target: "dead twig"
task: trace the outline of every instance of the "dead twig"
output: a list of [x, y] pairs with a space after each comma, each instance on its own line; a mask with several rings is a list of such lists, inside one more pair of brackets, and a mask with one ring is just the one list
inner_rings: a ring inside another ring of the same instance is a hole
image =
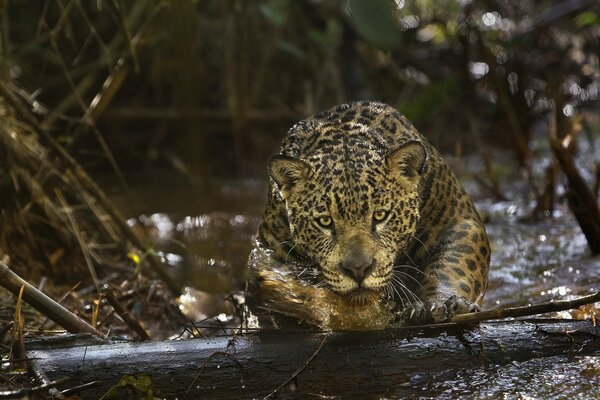
[[[41, 385], [50, 385], [52, 382], [48, 377], [44, 370], [39, 366], [36, 358], [28, 359], [28, 372], [29, 376], [33, 378]], [[60, 400], [64, 400], [65, 397], [61, 394], [59, 390], [54, 387], [48, 387], [47, 394], [53, 399]]]
[[27, 364], [23, 361], [26, 357], [23, 333], [24, 323], [22, 312], [21, 313], [22, 308], [23, 294], [25, 287], [21, 286], [18, 292], [18, 296], [15, 308], [14, 319], [11, 342], [11, 359], [22, 360], [17, 366], [18, 368], [25, 369]]
[[540, 218], [552, 216], [554, 210], [554, 206], [556, 198], [555, 187], [556, 173], [557, 167], [556, 162], [551, 162], [549, 166], [547, 167], [544, 188], [537, 196], [536, 206], [530, 216], [531, 219], [540, 219]]
[[222, 351], [218, 351], [211, 354], [205, 361], [201, 367], [200, 370], [188, 387], [183, 397], [184, 400], [186, 399], [193, 386], [200, 377], [208, 364], [212, 359], [218, 356], [224, 356], [233, 360], [242, 371], [242, 366], [236, 358], [230, 354]]
[[0, 398], [28, 398], [32, 394], [41, 392], [54, 387], [63, 383], [69, 380], [71, 378], [66, 377], [44, 384], [35, 387], [27, 388], [21, 388], [16, 390], [10, 391], [0, 391]]
[[95, 285], [98, 292], [100, 291], [99, 278], [92, 262], [88, 246], [82, 235], [81, 231], [78, 226], [75, 219], [72, 214], [72, 211], [63, 195], [61, 190], [55, 189], [56, 197], [58, 201], [62, 208], [62, 211], [66, 216], [69, 222], [72, 227], [72, 231], [76, 238], [79, 244], [80, 248], [93, 281]]
[[89, 333], [95, 336], [103, 337], [103, 334], [98, 331], [86, 322], [43, 293], [39, 291], [12, 271], [7, 265], [0, 261], [0, 285], [4, 287], [17, 296], [22, 287], [24, 287], [23, 296], [24, 301], [59, 325], [71, 333]]
[[[98, 118], [108, 106], [125, 81], [125, 79], [128, 75], [129, 71], [129, 67], [125, 62], [125, 58], [122, 57], [118, 60], [111, 73], [105, 80], [99, 92], [95, 95], [90, 104], [83, 117], [82, 116], [83, 121], [94, 124]], [[103, 140], [103, 139], [99, 132], [96, 132], [99, 140]]]
[[324, 335], [319, 345], [315, 351], [304, 364], [297, 369], [288, 379], [279, 386], [266, 396], [262, 399], [264, 400], [268, 399], [274, 395], [280, 390], [287, 385], [299, 375], [310, 363], [316, 356], [320, 351], [326, 340], [327, 336]]
[[570, 310], [585, 305], [594, 303], [600, 301], [600, 292], [572, 300], [561, 300], [526, 306], [510, 308], [500, 308], [473, 313], [460, 314], [453, 316], [450, 320], [451, 323], [474, 323], [492, 320], [529, 316], [551, 312]]
[[69, 388], [61, 391], [60, 394], [63, 396], [70, 396], [83, 390], [90, 389], [90, 388], [99, 386], [102, 384], [101, 381], [92, 381], [86, 383]]
[[134, 331], [142, 340], [151, 340], [151, 337], [149, 335], [137, 320], [132, 317], [129, 313], [118, 301], [111, 290], [104, 290], [103, 293], [109, 303], [113, 308], [118, 315], [120, 316], [130, 329]]

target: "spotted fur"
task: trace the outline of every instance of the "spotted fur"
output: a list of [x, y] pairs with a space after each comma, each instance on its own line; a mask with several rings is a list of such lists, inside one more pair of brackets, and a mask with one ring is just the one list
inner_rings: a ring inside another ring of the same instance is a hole
[[472, 311], [481, 304], [487, 284], [490, 249], [485, 229], [472, 202], [451, 170], [438, 153], [404, 116], [388, 105], [374, 102], [358, 102], [338, 106], [302, 121], [292, 127], [283, 141], [280, 154], [272, 159], [269, 166], [271, 179], [268, 201], [258, 235], [258, 244], [272, 250], [280, 262], [304, 266], [291, 279], [306, 280], [315, 285], [322, 285], [343, 296], [358, 307], [365, 303], [390, 298], [404, 306], [404, 317], [418, 322], [445, 320], [455, 313]]

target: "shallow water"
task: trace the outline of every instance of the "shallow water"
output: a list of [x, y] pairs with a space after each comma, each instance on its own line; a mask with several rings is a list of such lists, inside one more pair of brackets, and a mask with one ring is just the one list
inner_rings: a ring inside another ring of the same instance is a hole
[[555, 212], [554, 217], [533, 223], [520, 221], [530, 213], [531, 208], [512, 202], [478, 203], [478, 208], [488, 215], [489, 221], [486, 226], [492, 247], [492, 256], [489, 283], [484, 306], [490, 308], [499, 305], [505, 306], [544, 302], [553, 299], [565, 299], [597, 292], [600, 288], [600, 258], [590, 256], [586, 240], [575, 220], [564, 206], [560, 206]]

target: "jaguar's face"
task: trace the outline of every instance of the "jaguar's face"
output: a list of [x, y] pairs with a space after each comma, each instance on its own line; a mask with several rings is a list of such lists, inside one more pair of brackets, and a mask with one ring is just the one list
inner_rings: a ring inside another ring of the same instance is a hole
[[284, 156], [273, 158], [269, 171], [286, 203], [289, 224], [295, 250], [319, 266], [322, 280], [334, 291], [347, 296], [354, 303], [364, 303], [376, 300], [392, 280], [394, 263], [398, 255], [403, 251], [414, 234], [419, 216], [418, 188], [419, 174], [425, 160], [424, 148], [419, 144], [409, 144], [393, 152], [359, 166], [352, 162], [337, 162], [333, 165], [318, 164], [319, 158], [306, 161]]

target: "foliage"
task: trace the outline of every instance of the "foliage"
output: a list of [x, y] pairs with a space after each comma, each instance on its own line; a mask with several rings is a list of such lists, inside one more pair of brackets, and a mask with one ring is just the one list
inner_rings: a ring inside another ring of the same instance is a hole
[[[50, 1], [9, 4], [3, 12], [9, 22], [2, 46], [10, 59], [10, 77], [34, 95], [41, 112], [45, 105], [44, 126], [52, 127], [64, 142], [85, 153], [86, 163], [115, 166], [106, 150], [115, 151], [120, 163], [133, 167], [143, 159], [161, 157], [165, 147], [170, 147], [186, 162], [193, 173], [207, 179], [217, 171], [213, 153], [226, 147], [229, 173], [239, 173], [239, 166], [251, 164], [249, 171], [262, 171], [263, 154], [260, 144], [266, 141], [270, 150], [290, 122], [339, 102], [372, 97], [393, 104], [409, 115], [420, 129], [433, 137], [443, 127], [446, 135], [436, 144], [453, 148], [455, 141], [470, 142], [468, 116], [479, 115], [482, 134], [509, 137], [522, 165], [527, 165], [530, 155], [526, 149], [533, 127], [557, 103], [568, 116], [596, 105], [600, 91], [598, 61], [600, 31], [598, 6], [592, 2], [544, 1], [523, 3], [515, 0], [470, 2], [447, 0], [443, 2], [391, 0], [330, 2], [278, 0], [243, 1], [231, 0], [136, 2], [110, 1], [95, 2], [67, 1], [63, 3]], [[100, 152], [89, 153], [97, 144], [89, 122], [97, 125], [109, 144]], [[264, 134], [264, 123], [280, 134]], [[470, 113], [457, 112], [457, 108], [468, 109]], [[204, 161], [193, 160], [199, 153]]]
[[157, 399], [153, 394], [151, 377], [145, 374], [141, 374], [137, 375], [125, 375], [120, 379], [118, 383], [111, 387], [109, 391], [102, 397], [108, 399], [122, 398], [123, 394], [122, 391], [130, 391], [130, 395], [127, 397], [133, 397], [133, 393], [137, 394], [136, 398], [141, 395], [140, 399], [150, 400]]

